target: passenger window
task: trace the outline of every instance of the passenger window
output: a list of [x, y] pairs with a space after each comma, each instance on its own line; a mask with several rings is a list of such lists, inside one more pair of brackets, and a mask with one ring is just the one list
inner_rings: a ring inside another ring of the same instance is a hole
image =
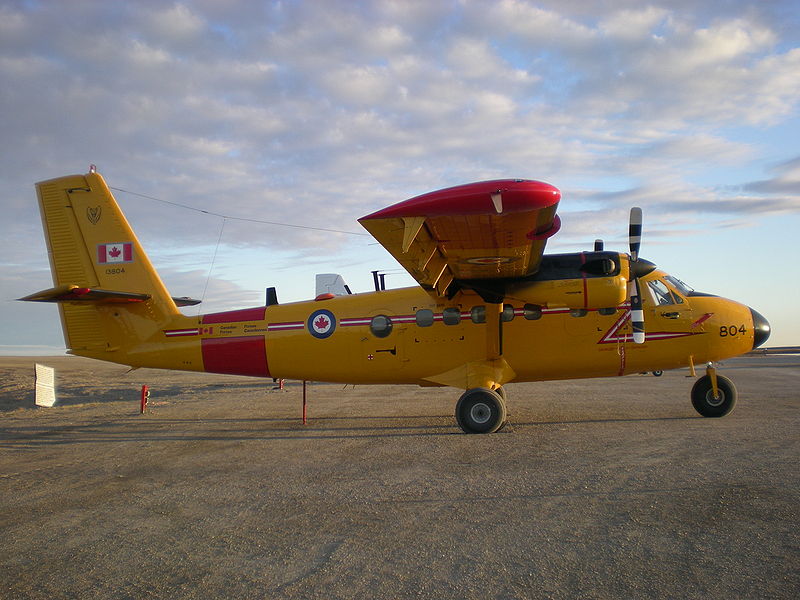
[[461, 318], [461, 314], [460, 309], [456, 308], [445, 308], [442, 314], [443, 318], [443, 322], [447, 325], [456, 325], [460, 323]]
[[377, 315], [371, 320], [370, 327], [372, 333], [379, 338], [384, 338], [391, 334], [393, 326], [391, 319], [384, 315]]
[[654, 280], [654, 281], [647, 282], [653, 296], [654, 300], [657, 305], [667, 305], [676, 304], [667, 286], [660, 280]]
[[416, 322], [417, 326], [422, 327], [428, 327], [433, 325], [434, 321], [434, 312], [429, 309], [421, 309], [416, 312]]
[[471, 315], [471, 319], [473, 323], [478, 324], [485, 323], [486, 319], [486, 310], [485, 306], [475, 306], [470, 311]]
[[602, 308], [598, 309], [598, 313], [601, 315], [607, 316], [615, 314], [618, 310], [615, 308], [609, 307], [607, 308]]
[[542, 315], [542, 311], [541, 306], [536, 305], [532, 304], [525, 304], [523, 308], [523, 317], [527, 320], [536, 320], [540, 319]]
[[514, 316], [514, 309], [512, 305], [508, 304], [504, 304], [502, 313], [501, 318], [503, 322], [508, 322], [513, 320]]
[[587, 309], [571, 309], [569, 314], [573, 317], [585, 317], [588, 313]]

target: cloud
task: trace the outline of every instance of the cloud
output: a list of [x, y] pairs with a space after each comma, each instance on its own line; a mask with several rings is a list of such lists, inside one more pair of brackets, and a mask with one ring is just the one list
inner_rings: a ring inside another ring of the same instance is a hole
[[657, 36], [655, 32], [662, 23], [669, 20], [669, 11], [664, 8], [650, 5], [643, 8], [618, 10], [600, 19], [599, 24], [599, 30], [606, 36], [617, 41], [630, 40], [635, 41]]
[[[347, 2], [246, 3], [219, 2], [101, 4], [17, 4], [0, 8], [0, 123], [9, 152], [0, 166], [7, 219], [0, 226], [5, 240], [20, 221], [38, 227], [32, 182], [97, 165], [111, 186], [232, 216], [355, 231], [357, 218], [381, 207], [429, 190], [474, 180], [508, 176], [541, 178], [565, 189], [564, 212], [573, 200], [597, 210], [597, 220], [633, 202], [690, 217], [701, 211], [725, 222], [758, 206], [768, 213], [796, 211], [797, 179], [789, 167], [735, 191], [701, 178], [705, 172], [753, 164], [764, 149], [735, 138], [732, 130], [797, 125], [800, 61], [796, 35], [781, 26], [776, 7], [733, 2], [720, 11], [688, 2], [618, 2], [611, 11], [572, 1], [398, 2], [355, 4]], [[220, 221], [116, 191], [138, 232], [159, 252], [168, 245], [208, 250], [218, 236]], [[359, 247], [361, 240], [302, 229], [229, 226], [223, 243], [233, 251], [284, 253], [290, 247], [300, 258]], [[90, 42], [74, 31], [91, 32]]]
[[767, 194], [779, 194], [781, 195], [788, 194], [794, 197], [796, 207], [800, 202], [800, 156], [780, 163], [771, 168], [774, 176], [769, 179], [751, 182], [743, 186], [744, 190], [751, 192]]
[[189, 41], [197, 41], [207, 29], [207, 22], [184, 4], [174, 4], [173, 6], [161, 10], [157, 10], [147, 15], [147, 24], [155, 37], [161, 40], [182, 42]]

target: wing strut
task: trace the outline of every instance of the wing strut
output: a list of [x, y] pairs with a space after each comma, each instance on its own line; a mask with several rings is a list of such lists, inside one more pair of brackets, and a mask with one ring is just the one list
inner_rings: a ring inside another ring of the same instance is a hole
[[502, 329], [503, 325], [501, 317], [503, 308], [503, 303], [487, 303], [486, 308], [486, 344], [487, 360], [494, 360], [498, 359], [502, 356], [503, 352], [502, 344], [503, 340]]

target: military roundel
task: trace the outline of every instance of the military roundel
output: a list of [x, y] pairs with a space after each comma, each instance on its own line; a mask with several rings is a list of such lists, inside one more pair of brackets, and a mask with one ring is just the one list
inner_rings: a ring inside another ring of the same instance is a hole
[[325, 339], [332, 335], [336, 327], [336, 318], [330, 310], [321, 309], [312, 313], [307, 322], [308, 329], [312, 336], [319, 339]]

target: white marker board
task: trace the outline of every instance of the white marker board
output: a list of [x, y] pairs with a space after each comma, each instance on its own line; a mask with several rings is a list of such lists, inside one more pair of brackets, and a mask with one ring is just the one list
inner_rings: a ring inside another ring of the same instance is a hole
[[52, 407], [56, 404], [55, 385], [55, 372], [53, 368], [39, 364], [35, 364], [35, 403], [37, 406]]

